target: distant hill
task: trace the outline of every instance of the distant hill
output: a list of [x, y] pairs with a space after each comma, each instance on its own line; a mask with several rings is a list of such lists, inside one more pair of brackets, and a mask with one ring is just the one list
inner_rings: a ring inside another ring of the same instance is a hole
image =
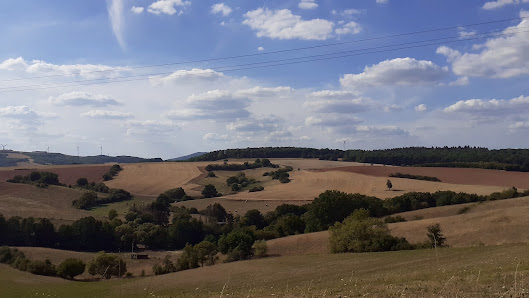
[[187, 155], [171, 159], [166, 160], [168, 161], [183, 161], [200, 156], [205, 154], [208, 152], [198, 152], [194, 153]]
[[47, 165], [45, 164], [54, 165], [88, 164], [120, 163], [131, 163], [154, 162], [161, 162], [164, 160], [160, 158], [153, 158], [147, 159], [138, 157], [126, 156], [107, 156], [103, 155], [93, 156], [83, 156], [79, 157], [57, 153], [48, 153], [44, 151], [26, 152], [6, 151], [8, 150], [0, 152], [0, 167], [16, 166], [18, 162], [29, 162], [29, 159], [25, 158], [16, 158], [8, 157], [8, 153], [15, 153], [19, 155], [24, 155], [32, 159], [34, 163], [38, 164]]

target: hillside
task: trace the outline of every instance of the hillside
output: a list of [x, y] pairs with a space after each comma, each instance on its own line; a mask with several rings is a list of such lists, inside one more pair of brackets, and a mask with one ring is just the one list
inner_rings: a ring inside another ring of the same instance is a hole
[[520, 297], [529, 290], [525, 278], [529, 272], [527, 261], [527, 245], [517, 245], [498, 246], [375, 253], [300, 256], [279, 257], [224, 264], [153, 277], [82, 283], [66, 281], [61, 279], [38, 276], [15, 270], [5, 265], [0, 265], [0, 285], [4, 295], [11, 297], [32, 296], [86, 297], [101, 296], [144, 297], [269, 297], [273, 296], [292, 297], [330, 297], [361, 296], [384, 297], [396, 296], [471, 297]]
[[208, 152], [197, 152], [187, 155], [175, 158], [169, 159], [166, 161], [187, 161], [189, 159], [194, 158], [205, 154]]

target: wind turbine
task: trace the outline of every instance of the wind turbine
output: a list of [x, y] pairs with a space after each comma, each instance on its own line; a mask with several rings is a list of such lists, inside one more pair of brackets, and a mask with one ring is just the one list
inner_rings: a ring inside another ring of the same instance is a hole
[[101, 156], [103, 155], [103, 148], [104, 147], [100, 146]]
[[2, 145], [2, 149], [3, 151], [7, 149], [4, 148], [8, 145], [7, 144], [3, 145], [5, 144], [0, 144], [1, 147]]
[[346, 148], [346, 145], [347, 139], [343, 138], [345, 139], [342, 139], [343, 143], [343, 149], [345, 152]]
[[79, 147], [80, 146], [76, 146], [78, 155], [78, 158], [80, 158]]

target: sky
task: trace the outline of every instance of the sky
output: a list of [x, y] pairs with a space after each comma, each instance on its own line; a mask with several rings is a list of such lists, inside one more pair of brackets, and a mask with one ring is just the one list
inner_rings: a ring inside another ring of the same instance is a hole
[[287, 146], [350, 149], [379, 149], [416, 146], [476, 146], [492, 148], [528, 148], [529, 133], [529, 0], [464, 1], [458, 0], [359, 0], [355, 1], [321, 0], [252, 1], [242, 0], [106, 0], [82, 1], [60, 0], [21, 0], [0, 2], [0, 143], [13, 150], [28, 151], [45, 150], [76, 155], [78, 146], [81, 155], [106, 155], [172, 158], [200, 151], [269, 146]]

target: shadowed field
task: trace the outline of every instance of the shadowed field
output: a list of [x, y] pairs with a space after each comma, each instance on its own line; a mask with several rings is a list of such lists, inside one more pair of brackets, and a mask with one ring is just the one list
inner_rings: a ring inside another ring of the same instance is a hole
[[24, 176], [29, 174], [33, 171], [46, 171], [56, 173], [59, 177], [59, 182], [68, 185], [75, 185], [78, 178], [86, 178], [90, 182], [103, 182], [103, 175], [110, 169], [111, 165], [84, 165], [52, 166], [41, 166], [28, 168], [26, 167], [12, 167], [0, 168], [0, 182], [4, 182], [18, 175]]
[[109, 296], [118, 297], [267, 297], [275, 296], [290, 297], [315, 297], [360, 296], [383, 297], [397, 296], [428, 297], [476, 297], [523, 296], [529, 289], [529, 264], [527, 260], [527, 245], [508, 245], [502, 246], [481, 247], [376, 253], [294, 256], [272, 258], [223, 264], [179, 272], [161, 276], [87, 283], [66, 281], [59, 279], [37, 276], [15, 270], [0, 264], [0, 286], [4, 295], [11, 297], [41, 295], [77, 297]]

